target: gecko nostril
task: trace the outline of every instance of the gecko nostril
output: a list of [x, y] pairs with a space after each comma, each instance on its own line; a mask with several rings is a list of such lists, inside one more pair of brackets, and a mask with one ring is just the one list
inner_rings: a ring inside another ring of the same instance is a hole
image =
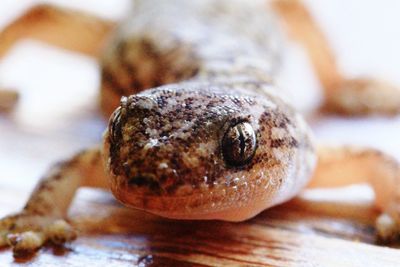
[[131, 110], [139, 109], [146, 110], [152, 110], [157, 109], [157, 102], [152, 98], [145, 95], [130, 95], [127, 101], [127, 107]]

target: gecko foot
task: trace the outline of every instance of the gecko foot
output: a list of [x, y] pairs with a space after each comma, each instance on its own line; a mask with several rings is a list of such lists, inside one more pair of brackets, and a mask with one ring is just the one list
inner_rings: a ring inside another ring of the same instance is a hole
[[55, 244], [62, 244], [74, 240], [77, 235], [75, 229], [69, 224], [65, 220], [55, 217], [36, 215], [23, 212], [14, 215], [8, 216], [0, 220], [0, 247], [11, 246], [15, 257], [32, 254], [37, 251], [45, 242], [49, 241]]
[[13, 90], [0, 88], [0, 112], [6, 111], [4, 112], [10, 111], [16, 106], [19, 96], [17, 92]]
[[347, 80], [335, 91], [335, 93], [328, 97], [325, 109], [330, 112], [334, 112], [349, 115], [367, 115], [371, 114], [392, 115], [397, 115], [400, 111], [400, 88], [395, 86], [388, 82], [383, 80], [378, 80], [366, 78], [361, 78], [357, 79]]
[[[385, 197], [389, 199], [385, 201], [386, 205], [380, 205], [383, 207], [382, 212], [377, 218], [375, 224], [379, 240], [384, 243], [390, 243], [400, 241], [400, 191], [397, 187], [392, 190], [386, 190]], [[400, 169], [398, 165], [396, 165], [396, 176], [399, 177], [400, 173]], [[384, 201], [380, 202], [384, 203]]]
[[400, 236], [400, 221], [393, 216], [390, 216], [390, 215], [386, 213], [382, 213], [376, 220], [376, 228], [379, 240], [384, 243], [390, 243], [399, 240]]

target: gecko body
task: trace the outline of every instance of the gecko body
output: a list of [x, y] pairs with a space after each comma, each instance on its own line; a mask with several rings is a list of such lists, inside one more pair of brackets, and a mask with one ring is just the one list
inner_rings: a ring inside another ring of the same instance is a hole
[[[378, 234], [385, 239], [396, 237], [400, 231], [400, 217], [398, 213], [400, 190], [396, 186], [400, 180], [400, 167], [394, 159], [375, 150], [344, 147], [317, 150], [308, 126], [303, 118], [287, 100], [275, 82], [285, 51], [285, 27], [277, 20], [278, 14], [289, 26], [304, 34], [292, 33], [304, 44], [324, 88], [327, 107], [343, 113], [395, 113], [400, 107], [396, 103], [399, 92], [393, 87], [365, 80], [361, 87], [358, 80], [346, 80], [337, 69], [323, 39], [303, 6], [296, 0], [278, 0], [273, 11], [264, 1], [224, 0], [176, 0], [166, 1], [144, 0], [135, 2], [134, 10], [127, 19], [116, 28], [94, 18], [45, 6], [33, 11], [27, 18], [53, 22], [60, 27], [68, 28], [71, 24], [64, 25], [66, 18], [75, 19], [78, 34], [88, 28], [80, 51], [91, 54], [99, 54], [102, 71], [101, 106], [104, 114], [111, 115], [101, 146], [86, 150], [55, 166], [43, 176], [22, 212], [0, 219], [0, 245], [10, 243], [16, 253], [36, 250], [48, 240], [58, 243], [64, 243], [77, 237], [73, 227], [64, 220], [70, 204], [77, 189], [82, 186], [110, 188], [115, 197], [125, 205], [169, 218], [241, 221], [251, 218], [263, 210], [291, 199], [307, 186], [322, 187], [339, 186], [362, 182], [370, 183], [377, 196], [377, 206], [383, 211], [377, 222]], [[106, 30], [114, 32], [106, 48], [99, 53], [96, 40], [103, 38]], [[6, 29], [0, 39], [8, 37], [17, 22]], [[369, 93], [380, 86], [384, 89], [382, 95]], [[37, 37], [60, 44], [62, 39], [43, 38], [39, 33]], [[75, 43], [61, 42], [68, 48], [78, 50]], [[391, 95], [395, 100], [386, 105], [381, 100]], [[98, 36], [91, 28], [97, 24]], [[26, 26], [26, 20], [19, 23]]]
[[[285, 201], [297, 194], [310, 178], [315, 164], [315, 152], [309, 136], [309, 131], [303, 119], [290, 105], [283, 100], [273, 82], [273, 74], [279, 71], [280, 42], [279, 30], [271, 12], [261, 13], [256, 11], [261, 8], [268, 9], [262, 0], [244, 4], [240, 1], [218, 2], [205, 1], [162, 3], [155, 1], [136, 2], [135, 12], [117, 32], [115, 39], [108, 48], [102, 61], [103, 71], [103, 90], [126, 94], [162, 84], [169, 84], [124, 98], [112, 117], [110, 124], [111, 134], [105, 134], [105, 156], [111, 176], [112, 191], [119, 200], [128, 205], [171, 218], [243, 220], [253, 216], [266, 208]], [[249, 154], [240, 159], [240, 153]], [[122, 81], [116, 86], [113, 82]], [[246, 129], [239, 131], [244, 124]]]

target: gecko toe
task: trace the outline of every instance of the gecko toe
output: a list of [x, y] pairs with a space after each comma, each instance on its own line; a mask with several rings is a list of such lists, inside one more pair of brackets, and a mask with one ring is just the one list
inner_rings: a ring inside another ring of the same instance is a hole
[[77, 235], [76, 230], [69, 224], [66, 221], [62, 220], [57, 220], [50, 224], [45, 230], [47, 238], [56, 244], [62, 244], [73, 240], [76, 239]]
[[56, 217], [43, 216], [23, 212], [8, 216], [0, 220], [0, 247], [9, 246], [13, 249], [14, 256], [18, 258], [33, 254], [43, 246], [48, 241], [59, 245], [76, 239], [77, 234], [74, 228], [64, 220]]
[[45, 241], [45, 237], [44, 237], [43, 233], [39, 232], [29, 231], [24, 231], [26, 232], [11, 234], [7, 235], [7, 239], [9, 244], [13, 249], [13, 253], [18, 256], [22, 255], [31, 254], [35, 252], [42, 246]]
[[8, 245], [7, 232], [3, 231], [0, 231], [0, 248], [3, 247], [9, 246]]
[[392, 242], [398, 239], [399, 237], [400, 230], [400, 226], [398, 222], [392, 217], [386, 213], [382, 213], [376, 220], [376, 226], [378, 237], [381, 242], [386, 243]]

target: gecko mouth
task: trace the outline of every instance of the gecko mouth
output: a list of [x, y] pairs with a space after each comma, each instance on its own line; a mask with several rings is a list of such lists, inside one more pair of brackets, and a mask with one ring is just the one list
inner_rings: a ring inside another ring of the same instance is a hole
[[156, 193], [156, 192], [160, 193], [161, 191], [161, 187], [159, 183], [156, 179], [151, 176], [141, 175], [136, 175], [128, 180], [128, 186], [132, 188], [138, 187], [139, 188], [145, 189], [145, 188], [150, 190], [151, 192]]

